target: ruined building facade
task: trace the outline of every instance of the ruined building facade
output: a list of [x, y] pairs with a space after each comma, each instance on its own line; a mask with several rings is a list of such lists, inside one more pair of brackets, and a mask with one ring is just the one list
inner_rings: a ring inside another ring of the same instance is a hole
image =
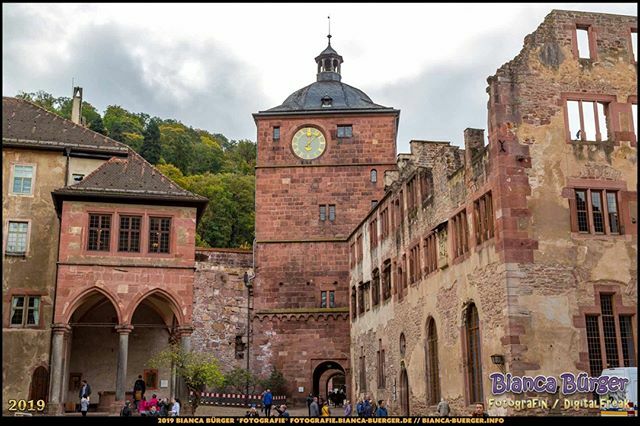
[[[526, 37], [521, 53], [488, 79], [488, 144], [482, 130], [465, 129], [464, 150], [441, 142], [411, 141], [411, 153], [398, 156], [398, 171], [385, 175], [386, 194], [349, 237], [352, 386], [357, 393], [388, 400], [391, 414], [431, 414], [442, 397], [451, 403], [453, 414], [468, 415], [474, 403], [514, 396], [492, 396], [489, 374], [497, 372], [534, 376], [586, 372], [597, 377], [605, 367], [637, 366], [637, 108], [637, 71], [631, 36], [637, 31], [636, 17], [553, 10], [535, 32]], [[487, 406], [491, 414], [507, 414], [506, 409]]]

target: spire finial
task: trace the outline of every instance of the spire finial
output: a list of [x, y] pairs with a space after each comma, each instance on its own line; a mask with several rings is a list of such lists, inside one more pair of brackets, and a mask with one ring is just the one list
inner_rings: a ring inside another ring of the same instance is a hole
[[328, 41], [329, 46], [330, 44], [330, 40], [332, 36], [331, 37], [330, 28], [330, 16], [328, 16], [328, 36], [327, 34]]

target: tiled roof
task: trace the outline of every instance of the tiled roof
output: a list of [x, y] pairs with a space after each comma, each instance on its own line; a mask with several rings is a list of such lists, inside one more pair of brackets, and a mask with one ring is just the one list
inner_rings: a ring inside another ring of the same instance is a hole
[[133, 150], [129, 150], [129, 156], [125, 158], [113, 157], [79, 182], [73, 185], [55, 190], [53, 193], [63, 195], [80, 194], [107, 196], [121, 196], [171, 200], [172, 199], [185, 201], [206, 202], [207, 198], [192, 193], [180, 187], [164, 175]]
[[28, 101], [11, 97], [3, 97], [2, 118], [2, 146], [20, 146], [58, 150], [69, 148], [75, 151], [97, 152], [126, 155], [129, 147], [116, 141], [48, 111]]

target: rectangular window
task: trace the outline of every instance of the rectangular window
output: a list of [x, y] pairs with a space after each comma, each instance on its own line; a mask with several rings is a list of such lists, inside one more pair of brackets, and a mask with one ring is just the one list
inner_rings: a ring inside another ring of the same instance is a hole
[[372, 210], [377, 206], [378, 202], [377, 200], [372, 200], [371, 203], [371, 208]]
[[356, 262], [359, 263], [363, 260], [363, 248], [362, 235], [358, 235], [356, 242], [356, 246], [357, 252]]
[[417, 281], [421, 278], [420, 257], [420, 244], [416, 244], [410, 251], [409, 262], [409, 274], [410, 282], [413, 283]]
[[27, 248], [28, 222], [9, 221], [5, 254], [12, 255], [25, 255]]
[[601, 295], [601, 302], [602, 324], [605, 352], [607, 364], [607, 368], [612, 368], [619, 367], [618, 353], [615, 320], [613, 309], [612, 295]]
[[362, 315], [365, 311], [365, 302], [364, 298], [365, 294], [364, 284], [360, 283], [358, 287], [358, 313]]
[[637, 62], [637, 30], [631, 30], [631, 46], [634, 62]]
[[634, 134], [636, 135], [636, 141], [638, 138], [638, 134], [637, 119], [638, 115], [637, 108], [637, 104], [633, 104], [631, 105], [632, 113], [632, 118]]
[[420, 175], [421, 201], [424, 203], [430, 195], [432, 191], [432, 185], [431, 176], [424, 170]]
[[87, 249], [91, 251], [109, 251], [110, 245], [111, 215], [97, 214], [89, 214], [89, 228], [88, 245]]
[[567, 100], [568, 126], [571, 140], [578, 141], [604, 141], [608, 140], [608, 103], [599, 101]]
[[329, 205], [329, 221], [334, 222], [336, 218], [336, 206], [334, 205]]
[[587, 342], [591, 376], [598, 377], [603, 370], [602, 362], [599, 331], [598, 320], [598, 315], [586, 315]]
[[587, 203], [586, 199], [587, 197], [587, 190], [575, 190], [576, 198], [576, 203], [577, 217], [578, 231], [587, 233], [589, 230]]
[[635, 356], [635, 351], [633, 338], [632, 323], [632, 319], [630, 315], [620, 315], [619, 318], [623, 357], [624, 367], [636, 367]]
[[488, 192], [479, 199], [474, 202], [474, 224], [476, 240], [476, 244], [480, 244], [494, 237], [494, 224], [491, 192]]
[[593, 221], [595, 233], [604, 233], [604, 220], [602, 206], [602, 193], [599, 191], [591, 191], [591, 204]]
[[319, 208], [319, 220], [322, 221], [326, 221], [326, 205], [320, 205]]
[[26, 165], [14, 165], [13, 172], [13, 194], [30, 195], [32, 194], [32, 187], [33, 175], [34, 167]]
[[576, 29], [578, 56], [581, 59], [591, 59], [589, 40], [589, 32], [588, 27], [577, 27]]
[[337, 137], [340, 138], [351, 138], [352, 136], [352, 125], [338, 125], [337, 128]]
[[13, 327], [38, 326], [40, 321], [40, 296], [12, 296], [10, 324]]
[[351, 268], [355, 267], [356, 263], [356, 256], [357, 258], [355, 247], [355, 243], [352, 243], [350, 246], [350, 266]]
[[329, 291], [329, 306], [330, 308], [334, 308], [335, 306], [335, 291]]
[[170, 240], [171, 218], [155, 217], [150, 217], [149, 226], [149, 252], [154, 253], [169, 253], [170, 249]]
[[376, 269], [372, 272], [372, 305], [375, 306], [379, 304], [380, 300], [380, 276], [379, 271], [380, 270]]
[[453, 246], [454, 259], [464, 254], [468, 251], [468, 233], [466, 215], [466, 210], [463, 210], [455, 216], [450, 221]]
[[378, 242], [377, 225], [377, 219], [373, 219], [370, 223], [369, 226], [370, 244], [370, 248], [372, 248], [376, 247]]
[[321, 308], [326, 308], [327, 306], [327, 291], [321, 291]]
[[607, 206], [609, 223], [610, 233], [613, 234], [619, 234], [620, 231], [617, 201], [617, 196], [616, 192], [606, 191], [607, 201]]
[[388, 258], [383, 264], [382, 285], [382, 295], [384, 300], [390, 299], [391, 295], [391, 262]]
[[120, 216], [119, 241], [118, 250], [121, 252], [140, 252], [140, 240], [141, 218], [140, 216]]
[[357, 306], [356, 299], [357, 301], [356, 287], [352, 285], [351, 292], [351, 315], [353, 320], [355, 320], [357, 316]]
[[385, 207], [381, 212], [380, 214], [381, 224], [381, 236], [383, 239], [387, 237], [389, 233], [389, 219], [388, 208]]
[[275, 141], [279, 141], [280, 137], [280, 127], [278, 126], [274, 126], [273, 129], [273, 140]]
[[425, 263], [425, 274], [429, 274], [437, 269], [437, 259], [438, 253], [437, 248], [436, 235], [435, 231], [426, 237], [424, 241]]
[[407, 186], [407, 202], [408, 212], [412, 212], [417, 205], [417, 194], [416, 177], [414, 176], [408, 181]]

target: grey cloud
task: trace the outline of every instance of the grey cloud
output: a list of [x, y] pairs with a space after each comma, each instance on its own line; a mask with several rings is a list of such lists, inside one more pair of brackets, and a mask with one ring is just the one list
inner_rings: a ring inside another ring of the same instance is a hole
[[[229, 138], [255, 138], [255, 127], [250, 114], [266, 103], [254, 75], [240, 62], [214, 43], [208, 42], [197, 45], [186, 42], [177, 42], [170, 45], [155, 45], [139, 31], [126, 29], [112, 24], [84, 28], [74, 37], [69, 46], [71, 56], [68, 61], [59, 60], [51, 61], [49, 71], [43, 75], [31, 73], [28, 64], [28, 39], [19, 36], [40, 24], [29, 20], [20, 9], [12, 10], [11, 19], [3, 19], [3, 43], [3, 89], [5, 95], [14, 96], [19, 90], [30, 91], [44, 90], [56, 96], [70, 96], [72, 76], [84, 89], [85, 99], [102, 111], [109, 105], [115, 104], [134, 112], [144, 112], [154, 116], [177, 119], [191, 126], [225, 134]], [[200, 62], [205, 72], [202, 87], [195, 91], [175, 76], [186, 60]], [[137, 43], [144, 44], [152, 53], [147, 57], [139, 57], [133, 54]], [[167, 83], [184, 91], [185, 96], [180, 99], [173, 95], [173, 87], [167, 87]], [[144, 67], [150, 68], [149, 73], [161, 77], [152, 85]]]

